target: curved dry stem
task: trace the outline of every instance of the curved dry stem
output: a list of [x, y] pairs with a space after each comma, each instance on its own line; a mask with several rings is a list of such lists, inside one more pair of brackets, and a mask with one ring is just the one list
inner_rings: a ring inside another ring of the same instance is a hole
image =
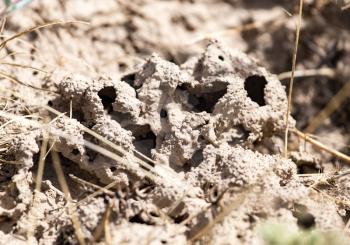
[[[37, 52], [41, 52], [40, 51], [34, 44], [30, 42], [25, 40], [18, 37], [17, 36], [16, 41], [17, 41], [27, 46]], [[2, 36], [5, 40], [5, 38], [9, 38], [12, 36], [10, 35], [0, 35], [1, 38]]]
[[28, 65], [24, 65], [15, 63], [4, 62], [0, 62], [0, 65], [7, 65], [17, 67], [23, 68], [27, 68], [40, 72], [47, 74], [50, 72], [43, 70], [39, 68], [33, 67]]
[[41, 88], [28, 84], [25, 83], [12, 76], [1, 71], [0, 72], [0, 77], [2, 77], [14, 83], [16, 83], [33, 89], [43, 91], [53, 93], [57, 93], [46, 89]]
[[89, 24], [88, 22], [72, 20], [68, 21], [58, 21], [47, 23], [40, 25], [36, 25], [38, 26], [31, 27], [23, 31], [17, 33], [10, 37], [6, 39], [2, 42], [0, 44], [0, 50], [2, 50], [6, 45], [6, 44], [15, 39], [23, 35], [40, 29], [52, 26], [58, 25], [77, 24]]

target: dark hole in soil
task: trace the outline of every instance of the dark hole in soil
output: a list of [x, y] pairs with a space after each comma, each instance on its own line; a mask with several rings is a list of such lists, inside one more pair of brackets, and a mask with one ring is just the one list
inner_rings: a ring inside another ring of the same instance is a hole
[[166, 118], [167, 116], [167, 111], [163, 109], [160, 111], [160, 117], [162, 118]]
[[37, 32], [33, 31], [34, 32], [30, 32], [26, 35], [28, 35], [28, 38], [29, 42], [32, 42], [36, 40], [39, 36]]
[[31, 51], [30, 52], [32, 55], [30, 58], [32, 60], [36, 59], [34, 58], [35, 56], [33, 54], [37, 51], [33, 48], [29, 50]]
[[36, 70], [32, 72], [32, 75], [36, 76], [37, 74], [38, 76], [38, 70], [37, 72]]
[[192, 161], [192, 165], [193, 167], [197, 167], [203, 160], [204, 159], [203, 154], [203, 149], [200, 149], [196, 151], [195, 152], [192, 156], [191, 161]]
[[250, 133], [249, 131], [245, 129], [243, 125], [238, 125], [237, 128], [237, 133], [233, 135], [232, 136], [228, 143], [229, 144], [233, 146], [244, 143], [248, 138]]
[[185, 220], [189, 217], [189, 213], [187, 212], [183, 214], [175, 217], [173, 218], [174, 222], [174, 223], [179, 224]]
[[139, 214], [138, 214], [134, 216], [129, 219], [129, 222], [134, 223], [145, 224], [144, 220], [141, 218]]
[[219, 60], [224, 61], [224, 57], [221, 55], [219, 55], [218, 58]]
[[210, 189], [210, 194], [209, 192], [210, 197], [210, 201], [212, 202], [216, 202], [218, 200], [219, 196], [219, 190], [217, 186], [214, 186], [214, 187]]
[[112, 86], [108, 86], [106, 87], [105, 87], [98, 92], [98, 95], [102, 101], [102, 102], [104, 109], [110, 112], [113, 110], [112, 104], [115, 100], [116, 96], [116, 91], [114, 87]]
[[126, 64], [122, 62], [123, 63], [119, 63], [118, 66], [121, 71], [123, 71], [127, 68], [127, 64]]
[[75, 238], [74, 235], [74, 230], [73, 226], [69, 225], [65, 226], [59, 231], [59, 234], [56, 239], [55, 244], [72, 244]]
[[89, 149], [86, 149], [86, 154], [88, 157], [89, 162], [93, 162], [96, 158], [98, 154], [98, 153]]
[[203, 153], [203, 149], [198, 149], [198, 150], [194, 152], [190, 160], [187, 161], [184, 165], [182, 170], [186, 172], [190, 171], [191, 169], [199, 166], [203, 160], [204, 158]]
[[198, 149], [200, 150], [195, 151], [193, 155], [192, 156], [191, 161], [191, 165], [192, 167], [196, 167], [202, 162], [204, 158], [203, 153], [203, 149]]
[[138, 197], [144, 198], [151, 192], [154, 187], [150, 182], [146, 180], [142, 180], [141, 182], [136, 182], [137, 184], [133, 186], [133, 189], [135, 193]]
[[187, 89], [187, 87], [188, 85], [184, 83], [178, 86], [177, 86], [176, 90], [177, 89], [181, 91], [186, 91]]
[[140, 213], [138, 214], [137, 214], [129, 219], [129, 222], [133, 223], [144, 224], [149, 225], [153, 225], [152, 222], [148, 222], [142, 218]]
[[264, 90], [267, 83], [267, 82], [265, 78], [266, 77], [254, 75], [247, 78], [246, 79], [244, 85], [244, 87], [248, 94], [248, 96], [252, 101], [256, 102], [259, 106], [263, 106], [266, 105], [264, 97]]
[[332, 67], [336, 67], [338, 62], [345, 56], [346, 52], [343, 50], [337, 50], [330, 58], [329, 63]]
[[296, 219], [297, 217], [297, 223], [300, 228], [305, 229], [310, 229], [314, 227], [316, 223], [315, 222], [315, 217], [311, 214], [307, 212], [307, 208], [303, 205], [297, 204], [295, 204], [294, 209], [295, 207], [295, 211], [293, 211], [293, 215]]
[[254, 223], [257, 221], [255, 217], [253, 215], [249, 214], [248, 215], [248, 219], [249, 223], [253, 224]]
[[92, 36], [91, 40], [93, 41], [91, 42], [95, 42], [99, 40], [99, 37], [95, 36]]
[[345, 210], [345, 216], [342, 216], [342, 218], [345, 224], [349, 221], [350, 217], [350, 210]]
[[[3, 182], [11, 180], [13, 175], [16, 173], [16, 170], [13, 165], [9, 164], [8, 165], [4, 164], [6, 165], [0, 165], [0, 183], [3, 184]], [[0, 189], [1, 191], [1, 187]]]
[[112, 166], [111, 168], [110, 166], [110, 170], [113, 172], [117, 171], [116, 170], [116, 167]]
[[131, 86], [136, 89], [140, 88], [140, 86], [135, 86], [135, 82], [134, 84], [136, 78], [136, 74], [135, 73], [131, 73], [129, 74], [128, 74], [122, 77], [121, 80], [127, 83]]
[[153, 217], [158, 218], [161, 216], [156, 212], [154, 211], [150, 211], [148, 214]]
[[179, 62], [176, 56], [176, 55], [171, 52], [167, 52], [166, 57], [165, 55], [166, 60], [177, 65], [181, 65], [181, 62]]
[[322, 169], [318, 168], [315, 166], [313, 166], [305, 164], [301, 165], [303, 164], [298, 164], [297, 168], [298, 174], [305, 174], [318, 173], [323, 172]]
[[151, 150], [155, 148], [156, 146], [156, 136], [151, 130], [149, 125], [144, 125], [138, 132], [134, 132], [134, 135], [135, 139], [133, 142], [134, 145], [137, 151], [141, 152], [141, 153], [150, 158], [151, 158]]
[[47, 106], [53, 106], [53, 103], [50, 99], [47, 104], [49, 105]]
[[189, 96], [188, 103], [189, 103], [194, 106], [195, 109], [200, 112], [205, 111], [209, 113], [212, 113], [214, 109], [216, 104], [219, 100], [221, 98], [227, 93], [227, 84], [222, 84], [218, 90], [211, 92], [200, 93], [199, 95], [191, 94], [191, 92]]
[[76, 148], [74, 149], [73, 149], [71, 153], [74, 155], [76, 155], [80, 154], [80, 151]]
[[104, 204], [109, 204], [110, 203], [109, 198], [107, 195], [103, 195], [105, 196], [102, 196]]

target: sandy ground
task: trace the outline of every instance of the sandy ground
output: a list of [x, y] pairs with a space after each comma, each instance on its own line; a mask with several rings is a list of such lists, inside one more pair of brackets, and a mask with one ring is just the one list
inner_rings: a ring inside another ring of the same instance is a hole
[[[290, 129], [288, 158], [283, 153], [288, 84], [290, 76], [298, 8], [297, 1], [183, 0], [160, 1], [154, 0], [60, 0], [36, 0], [7, 17], [0, 40], [0, 93], [0, 244], [288, 244], [347, 244], [350, 207], [349, 144], [349, 120], [350, 34], [350, 10], [340, 10], [347, 2], [305, 0], [291, 115], [288, 119]], [[297, 129], [311, 134], [307, 139], [295, 133]]]

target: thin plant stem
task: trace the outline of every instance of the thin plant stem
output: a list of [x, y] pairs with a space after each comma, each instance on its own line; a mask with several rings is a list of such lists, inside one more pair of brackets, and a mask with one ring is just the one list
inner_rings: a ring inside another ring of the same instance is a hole
[[284, 148], [284, 154], [285, 158], [288, 158], [288, 143], [289, 123], [289, 116], [291, 111], [292, 95], [293, 86], [295, 74], [298, 49], [300, 36], [300, 32], [302, 23], [303, 0], [300, 0], [299, 9], [299, 15], [298, 22], [296, 30], [296, 35], [292, 64], [292, 70], [291, 77], [289, 85], [288, 101], [286, 114], [285, 117], [285, 127]]
[[350, 82], [347, 82], [339, 91], [329, 102], [311, 121], [307, 127], [304, 131], [306, 133], [312, 133], [320, 126], [322, 122], [330, 116], [344, 101], [349, 95], [350, 89]]
[[78, 217], [77, 214], [73, 208], [72, 210], [72, 200], [68, 185], [66, 180], [64, 176], [64, 173], [62, 169], [61, 164], [58, 153], [53, 149], [51, 152], [52, 160], [56, 174], [57, 174], [58, 180], [66, 199], [68, 204], [68, 209], [71, 216], [72, 223], [75, 231], [75, 234], [79, 242], [79, 244], [84, 245], [86, 244], [83, 233], [82, 232], [80, 222]]
[[332, 155], [337, 158], [342, 160], [348, 164], [350, 164], [350, 157], [325, 145], [322, 143], [314, 139], [300, 131], [296, 129], [291, 130], [291, 131], [301, 138], [310, 143], [321, 150], [322, 150]]

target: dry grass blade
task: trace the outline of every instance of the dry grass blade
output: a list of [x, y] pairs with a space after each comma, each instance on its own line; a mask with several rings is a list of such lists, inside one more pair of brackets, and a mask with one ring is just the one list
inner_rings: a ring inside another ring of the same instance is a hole
[[339, 107], [349, 95], [350, 89], [350, 82], [347, 82], [322, 110], [322, 111], [317, 114], [311, 121], [308, 126], [305, 130], [305, 133], [313, 133], [322, 123], [326, 119], [335, 111], [339, 108]]
[[109, 223], [111, 212], [113, 205], [114, 204], [109, 204], [106, 211], [104, 222], [103, 221], [104, 225], [105, 241], [107, 245], [112, 245], [112, 239], [110, 231]]
[[69, 109], [70, 109], [69, 112], [69, 118], [72, 119], [73, 117], [73, 104], [72, 100], [70, 100]]
[[296, 62], [298, 50], [299, 43], [300, 33], [302, 22], [303, 2], [303, 0], [300, 0], [299, 7], [299, 11], [298, 22], [296, 30], [295, 46], [294, 47], [292, 65], [291, 77], [289, 85], [288, 101], [286, 114], [285, 117], [285, 127], [284, 148], [284, 154], [285, 158], [288, 158], [288, 142], [289, 122], [289, 115], [291, 111], [292, 95], [293, 86], [296, 67]]
[[6, 39], [0, 43], [0, 50], [4, 48], [8, 42], [9, 42], [23, 35], [40, 29], [52, 26], [58, 25], [77, 24], [89, 24], [88, 22], [78, 21], [70, 20], [72, 21], [58, 21], [47, 23], [40, 25], [35, 26], [27, 29], [23, 31], [19, 32], [12, 36]]
[[74, 174], [69, 174], [69, 177], [74, 181], [80, 184], [89, 186], [94, 188], [95, 189], [104, 191], [102, 192], [111, 196], [114, 196], [114, 192], [110, 191], [92, 183], [84, 180], [73, 175]]
[[38, 68], [26, 65], [19, 64], [15, 63], [1, 62], [0, 61], [0, 65], [7, 65], [16, 67], [25, 68], [31, 69], [36, 71], [41, 72], [46, 74], [49, 73], [49, 72]]
[[109, 228], [109, 222], [111, 211], [113, 207], [113, 204], [109, 203], [107, 207], [106, 208], [105, 212], [99, 226], [96, 229], [93, 236], [93, 240], [96, 242], [100, 240], [103, 235], [104, 232], [106, 245], [107, 244], [110, 245], [112, 244], [111, 240], [112, 241]]
[[[25, 45], [29, 48], [36, 52], [39, 52], [40, 54], [40, 51], [35, 45], [28, 41], [18, 37], [17, 36], [16, 41], [17, 41]], [[0, 35], [0, 38], [3, 38], [4, 39], [12, 37], [12, 35], [2, 35], [4, 34]]]
[[[103, 148], [91, 143], [92, 142], [85, 141], [87, 147], [92, 147], [93, 150], [97, 150], [102, 154], [112, 159], [120, 162], [129, 166], [128, 161], [124, 158], [120, 157], [122, 156], [130, 158], [137, 163], [151, 172], [145, 171], [142, 167], [138, 168], [147, 176], [154, 180], [155, 180], [155, 175], [163, 177], [164, 181], [171, 185], [177, 184], [178, 187], [186, 190], [189, 186], [186, 181], [182, 178], [173, 170], [169, 167], [158, 163], [149, 158], [141, 153], [133, 149], [134, 154], [132, 154], [121, 147], [112, 142], [90, 129], [81, 124], [78, 124], [80, 129], [94, 137], [110, 147], [118, 153], [119, 155], [116, 154]], [[66, 113], [62, 113], [46, 105], [32, 105], [41, 107], [54, 114], [61, 117], [62, 116], [68, 117], [64, 115]], [[0, 116], [11, 119], [21, 120], [18, 116], [6, 113], [1, 113]], [[34, 122], [29, 120], [28, 122], [34, 124], [39, 127], [38, 122]], [[18, 94], [12, 92], [12, 94], [19, 98], [22, 97]], [[152, 164], [160, 166], [160, 168], [156, 170]], [[61, 136], [69, 138], [68, 136], [62, 135]]]
[[[130, 168], [129, 160], [126, 159], [118, 155], [113, 152], [106, 149], [102, 147], [85, 140], [84, 141], [85, 146], [99, 153], [124, 165], [125, 166]], [[24, 118], [22, 116], [18, 116], [13, 114], [2, 111], [0, 111], [0, 117], [7, 118], [14, 121], [20, 121], [28, 123], [30, 125], [43, 129], [49, 130], [50, 133], [50, 128], [45, 127], [42, 123]], [[138, 171], [138, 170], [145, 174], [145, 176], [146, 176], [155, 181], [157, 180], [156, 175], [159, 176], [158, 175], [153, 167], [153, 169], [151, 169], [154, 173], [147, 171], [140, 167], [136, 167], [138, 168], [132, 170]], [[164, 181], [165, 181], [169, 184], [174, 184], [173, 180], [170, 176], [164, 175], [159, 175], [162, 176]], [[54, 132], [56, 136], [59, 136], [67, 139], [71, 137], [70, 136], [63, 133]], [[101, 138], [113, 144], [113, 143], [92, 131], [92, 132], [100, 138]], [[59, 113], [60, 117], [61, 116], [65, 114]], [[149, 165], [145, 164], [145, 168]], [[171, 179], [167, 179], [168, 176]], [[139, 162], [141, 161], [140, 159]]]
[[[116, 161], [125, 165], [126, 166], [130, 165], [128, 161], [129, 160], [127, 160], [108, 150], [85, 140], [84, 141], [85, 146], [91, 149]], [[24, 121], [33, 126], [44, 129], [49, 130], [49, 128], [44, 127], [44, 125], [37, 121], [30, 120], [26, 119], [21, 116], [14, 115], [10, 113], [7, 113], [3, 111], [0, 111], [0, 117], [7, 118], [14, 121]], [[76, 207], [80, 204], [90, 199], [91, 198], [96, 196], [111, 188], [117, 184], [117, 181], [113, 181], [115, 182], [112, 182], [108, 185], [102, 188], [98, 191], [90, 195], [77, 203], [75, 206]], [[141, 168], [138, 169], [143, 172], [145, 175], [151, 179], [156, 180], [156, 176], [152, 173], [145, 170]], [[69, 136], [62, 133], [63, 134], [56, 135], [65, 138], [69, 138]], [[61, 112], [60, 116], [64, 115]], [[169, 181], [170, 184], [170, 180], [166, 180]]]
[[58, 180], [64, 194], [68, 204], [68, 208], [70, 215], [71, 213], [71, 218], [74, 228], [76, 237], [81, 245], [86, 245], [85, 241], [84, 236], [81, 230], [81, 227], [80, 222], [76, 213], [72, 208], [72, 200], [67, 182], [66, 181], [61, 165], [58, 153], [54, 150], [51, 153], [53, 165], [58, 178]]
[[118, 181], [114, 181], [109, 184], [105, 186], [99, 190], [89, 195], [76, 203], [73, 207], [74, 209], [78, 207], [80, 205], [101, 194], [103, 194], [105, 191], [110, 189], [117, 185]]
[[350, 157], [346, 155], [345, 154], [330, 148], [330, 147], [325, 146], [324, 144], [314, 139], [300, 131], [296, 129], [291, 130], [291, 131], [301, 138], [310, 143], [321, 150], [322, 150], [332, 155], [337, 158], [342, 160], [348, 164], [350, 164]]
[[246, 197], [246, 196], [251, 189], [252, 188], [248, 188], [246, 189], [240, 193], [236, 194], [234, 198], [232, 198], [227, 206], [222, 206], [222, 211], [210, 222], [205, 225], [195, 232], [189, 235], [189, 242], [193, 242], [197, 240], [210, 233], [210, 232], [214, 226], [218, 223], [223, 221], [232, 211], [240, 206], [244, 201]]
[[0, 57], [0, 60], [4, 60], [6, 58], [10, 57], [12, 58], [17, 56], [15, 55], [20, 55], [30, 57], [37, 58], [36, 56], [27, 52], [9, 52], [11, 53], [7, 53], [6, 55]]
[[43, 138], [41, 147], [40, 152], [39, 160], [38, 165], [38, 170], [36, 180], [36, 184], [35, 188], [36, 192], [40, 192], [41, 188], [42, 180], [44, 171], [45, 163], [45, 156], [47, 152], [48, 141], [48, 137], [47, 132], [43, 131]]
[[7, 19], [6, 16], [2, 18], [1, 21], [2, 21], [0, 30], [0, 34], [2, 34], [4, 31]]
[[340, 205], [344, 206], [348, 208], [350, 208], [350, 202], [347, 200], [342, 200], [334, 197], [321, 190], [316, 188], [317, 187], [312, 187], [314, 188], [310, 188], [310, 190], [315, 191], [313, 192], [319, 193], [325, 197], [332, 201], [338, 205]]
[[45, 89], [40, 88], [29, 84], [27, 84], [10, 75], [7, 74], [0, 71], [0, 77], [2, 77], [9, 80], [10, 81], [27, 87], [37, 90], [53, 93], [55, 93], [55, 92]]
[[[152, 165], [145, 161], [131, 154], [120, 146], [119, 146], [102, 136], [90, 129], [79, 123], [80, 129], [89, 134], [104, 143], [123, 156], [127, 156], [131, 158], [136, 161], [140, 165], [153, 173], [143, 171], [146, 175], [152, 179], [156, 179], [154, 173], [159, 176], [163, 177], [163, 180], [167, 181], [168, 183], [172, 185], [176, 184], [183, 189], [186, 189], [188, 185], [177, 173], [168, 167], [158, 163], [149, 158], [145, 156], [141, 153], [134, 150], [134, 154], [141, 156], [146, 159], [150, 162], [161, 167], [157, 172]], [[106, 156], [117, 161], [127, 164], [127, 160], [110, 151], [109, 151], [102, 147], [95, 145], [90, 142], [85, 141], [86, 146]], [[62, 115], [62, 113], [50, 107], [45, 105], [40, 106], [57, 115]]]
[[[328, 68], [319, 68], [321, 69], [316, 69], [300, 70], [296, 70], [294, 73], [294, 78], [301, 77], [306, 77], [323, 76], [327, 77], [334, 78], [336, 74], [334, 69]], [[281, 80], [290, 79], [292, 76], [292, 71], [288, 71], [290, 72], [285, 72], [281, 73], [278, 75], [278, 79]]]
[[[124, 164], [122, 165], [128, 166], [129, 161], [118, 155], [100, 146], [87, 141], [84, 141], [85, 146], [105, 156], [118, 162]], [[146, 176], [153, 180], [156, 180], [156, 176], [153, 172], [154, 172], [154, 169], [147, 169], [151, 171], [153, 171], [152, 172], [146, 171], [147, 170], [142, 171]], [[145, 165], [145, 167], [148, 167], [148, 165]]]
[[[8, 125], [12, 123], [17, 121], [17, 117], [16, 119], [11, 119], [5, 123], [0, 126], [0, 129], [2, 129]], [[25, 115], [27, 116], [22, 116], [22, 118], [39, 118], [39, 117], [32, 115]]]
[[[36, 205], [37, 198], [37, 194], [41, 191], [41, 187], [44, 170], [45, 164], [45, 156], [47, 151], [48, 141], [48, 136], [46, 132], [44, 130], [43, 134], [43, 138], [41, 146], [40, 151], [37, 174], [35, 182], [35, 190], [33, 199], [33, 203], [31, 209]], [[30, 216], [32, 220], [31, 219], [32, 226], [28, 230], [27, 235], [27, 239], [32, 239], [34, 236], [35, 231], [37, 222], [37, 219], [35, 215], [31, 216]]]
[[46, 155], [44, 156], [45, 160], [50, 153], [51, 151], [55, 146], [56, 142], [54, 139], [53, 142], [52, 142], [50, 147], [47, 151]]

